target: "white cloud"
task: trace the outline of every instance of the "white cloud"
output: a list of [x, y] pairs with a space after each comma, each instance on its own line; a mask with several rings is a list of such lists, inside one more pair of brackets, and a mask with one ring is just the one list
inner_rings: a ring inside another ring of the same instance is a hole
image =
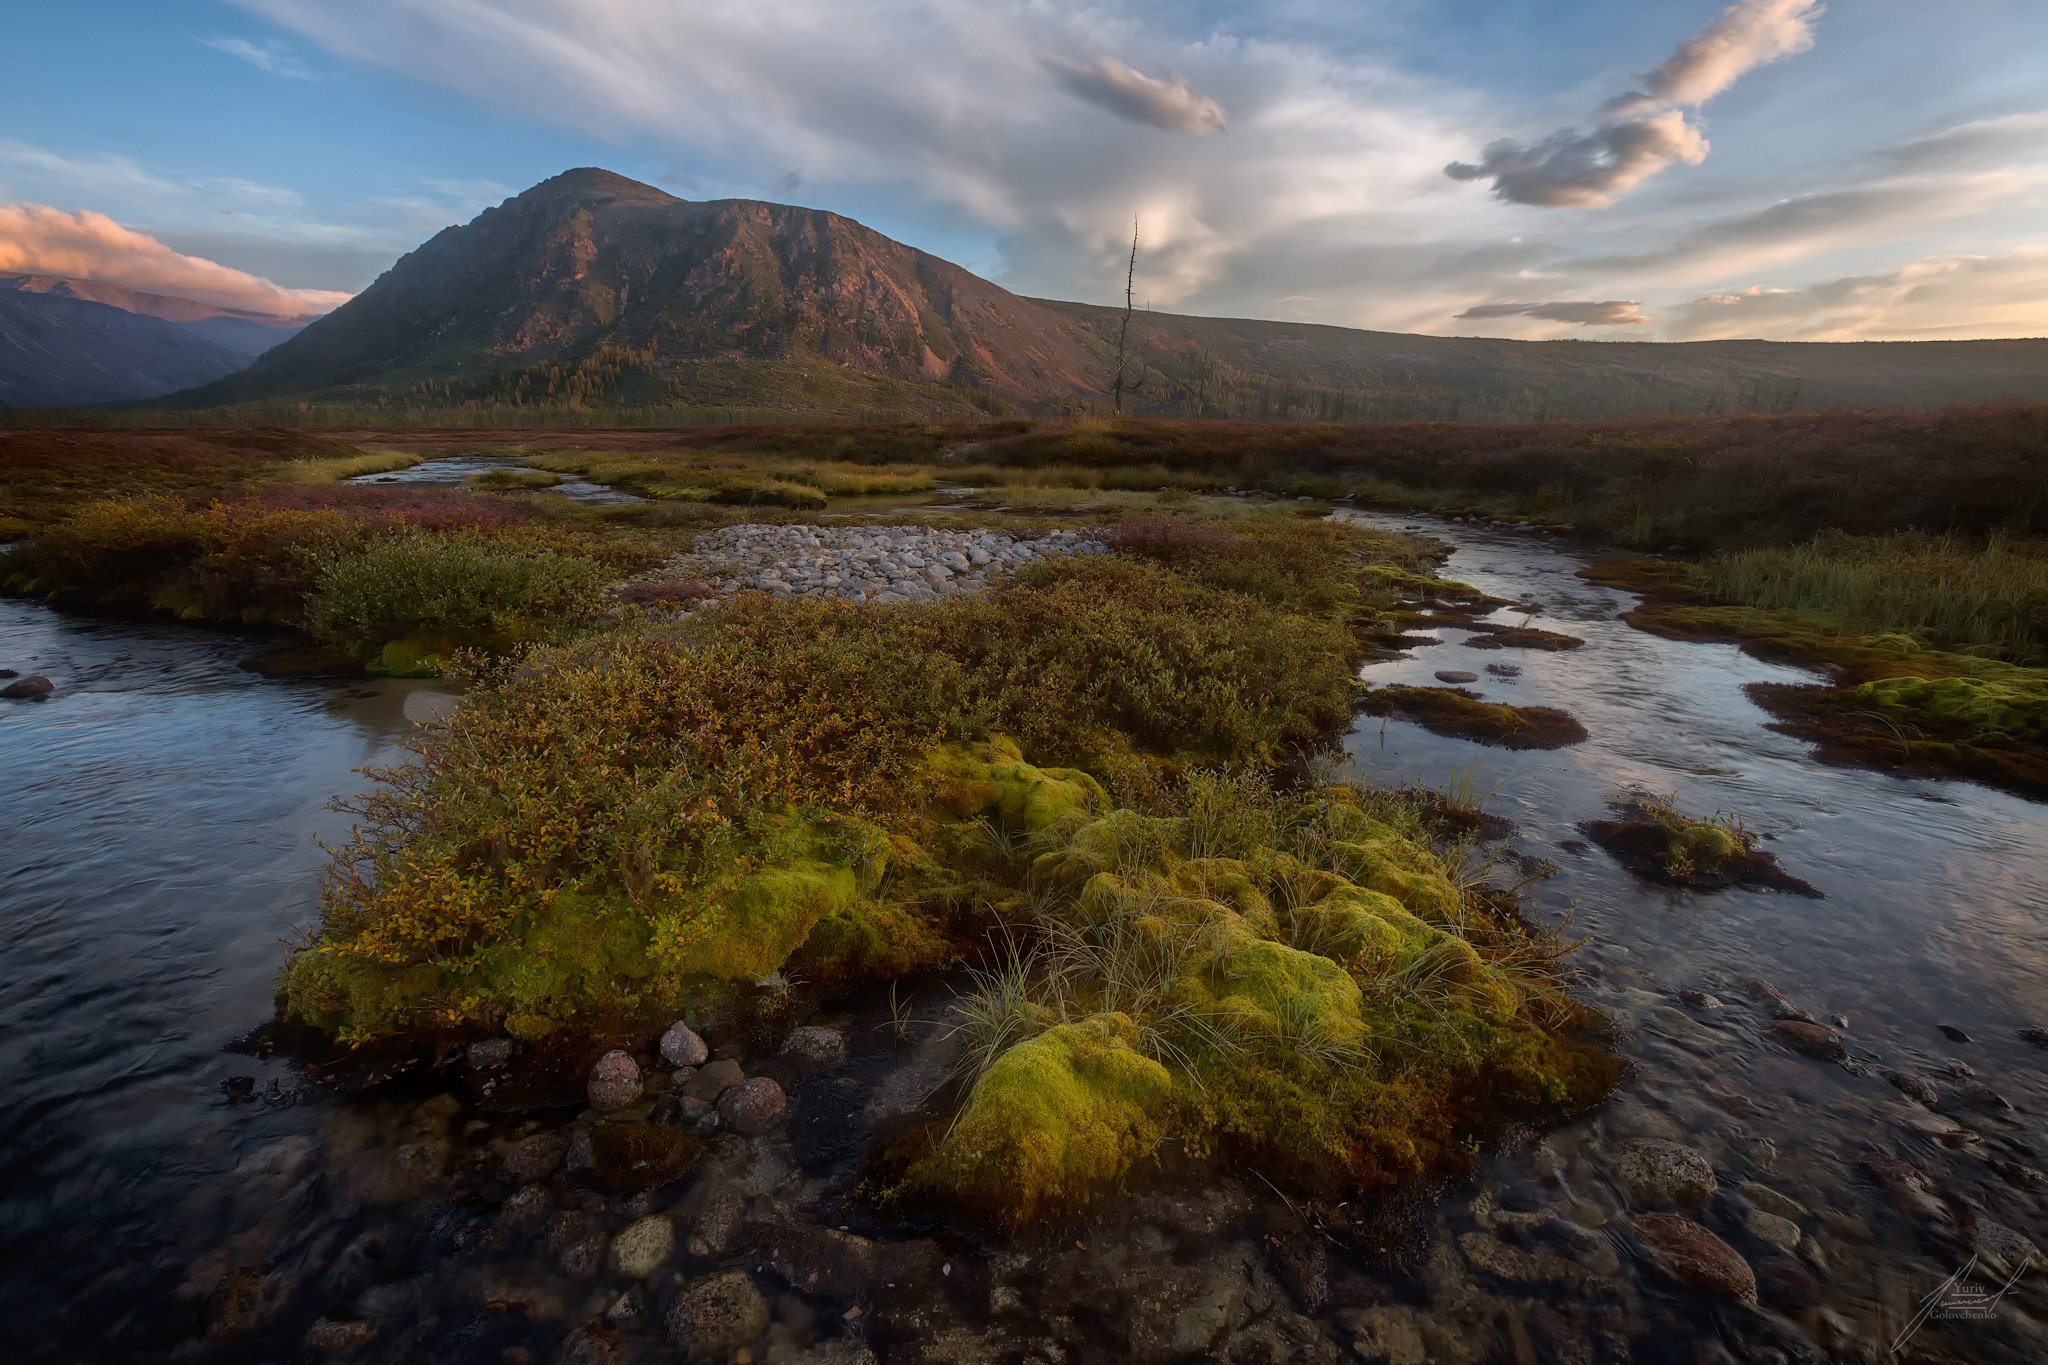
[[125, 227], [103, 214], [88, 212], [69, 213], [40, 204], [0, 205], [0, 270], [44, 273], [105, 280], [138, 289], [264, 313], [291, 316], [333, 309], [350, 296], [341, 292], [287, 289], [253, 274], [179, 252], [152, 237]]
[[1807, 50], [1813, 44], [1812, 23], [1824, 11], [1817, 0], [1740, 0], [1643, 78], [1644, 87], [1609, 99], [1593, 129], [1562, 128], [1530, 145], [1506, 138], [1488, 145], [1477, 162], [1451, 162], [1444, 173], [1456, 181], [1491, 180], [1495, 197], [1509, 202], [1547, 207], [1605, 208], [1618, 196], [1676, 163], [1698, 165], [1706, 159], [1710, 144], [1687, 113], [1728, 89], [1739, 77], [1758, 66]]
[[1456, 314], [1462, 320], [1490, 320], [1520, 317], [1585, 326], [1645, 325], [1656, 320], [1640, 311], [1638, 300], [1604, 300], [1600, 301], [1559, 301], [1535, 303], [1496, 303], [1476, 305]]
[[295, 80], [316, 80], [318, 76], [281, 45], [274, 43], [259, 43], [242, 37], [208, 37], [199, 40], [203, 45], [236, 58], [272, 75]]
[[1070, 92], [1123, 118], [1168, 130], [1205, 134], [1223, 132], [1228, 124], [1223, 107], [1216, 101], [1195, 92], [1184, 77], [1170, 82], [1147, 76], [1116, 59], [1106, 55], [1086, 64], [1055, 56], [1043, 57], [1043, 63]]

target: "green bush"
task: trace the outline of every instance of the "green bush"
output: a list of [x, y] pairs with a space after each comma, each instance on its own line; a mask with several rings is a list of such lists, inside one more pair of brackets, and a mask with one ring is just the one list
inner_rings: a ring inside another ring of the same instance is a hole
[[522, 547], [506, 539], [473, 533], [442, 535], [411, 532], [345, 548], [315, 547], [305, 551], [314, 584], [306, 609], [307, 626], [315, 636], [363, 653], [400, 641], [415, 641], [420, 658], [464, 645], [493, 649], [560, 639], [595, 617], [608, 571], [594, 560], [556, 550]]

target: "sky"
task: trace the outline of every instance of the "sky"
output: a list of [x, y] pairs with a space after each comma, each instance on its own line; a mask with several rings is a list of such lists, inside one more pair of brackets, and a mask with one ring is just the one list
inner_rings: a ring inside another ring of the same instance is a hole
[[1458, 335], [1644, 340], [1959, 338], [2048, 334], [2048, 4], [2037, 0], [963, 0], [97, 0], [12, 7], [8, 82], [0, 86], [0, 269], [85, 275], [272, 313], [331, 309], [424, 239], [568, 167], [599, 165], [693, 199], [762, 198], [832, 209], [1032, 296], [1115, 301], [1135, 218], [1140, 304], [1162, 310]]

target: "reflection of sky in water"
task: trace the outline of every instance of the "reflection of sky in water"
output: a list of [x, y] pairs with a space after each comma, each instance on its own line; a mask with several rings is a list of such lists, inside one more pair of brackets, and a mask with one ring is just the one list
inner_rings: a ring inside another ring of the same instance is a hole
[[[528, 470], [532, 468], [509, 456], [469, 455], [430, 459], [401, 470], [359, 476], [349, 481], [356, 484], [434, 486], [460, 486], [479, 475], [495, 471]], [[597, 505], [638, 503], [646, 500], [638, 495], [610, 487], [571, 473], [560, 473], [553, 485], [541, 491], [566, 497], [577, 502]]]
[[[312, 839], [345, 835], [346, 819], [326, 809], [330, 794], [362, 785], [353, 768], [392, 757], [411, 715], [439, 694], [423, 683], [269, 682], [238, 668], [255, 643], [186, 627], [79, 620], [24, 602], [0, 600], [1, 665], [52, 677], [58, 692], [43, 703], [0, 703], [0, 772], [6, 773], [6, 813], [0, 824], [0, 1108], [0, 1255], [19, 1266], [29, 1243], [43, 1269], [103, 1278], [88, 1302], [112, 1305], [133, 1294], [168, 1303], [161, 1285], [142, 1291], [185, 1195], [232, 1167], [241, 1151], [311, 1122], [297, 1110], [233, 1109], [218, 1102], [219, 1082], [236, 1071], [284, 1078], [286, 1066], [224, 1053], [229, 1040], [264, 1021], [287, 939], [314, 919], [320, 854]], [[50, 1291], [30, 1276], [10, 1276], [0, 1294], [0, 1320], [19, 1323], [29, 1302]], [[62, 1303], [83, 1285], [75, 1281], [54, 1292]]]
[[[1479, 672], [1470, 689], [1493, 701], [1562, 707], [1581, 719], [1591, 738], [1567, 750], [1516, 753], [1432, 735], [1408, 721], [1363, 718], [1346, 744], [1363, 771], [1374, 777], [1473, 782], [1493, 792], [1488, 808], [1515, 821], [1515, 847], [1557, 861], [1563, 872], [1537, 892], [1544, 908], [1578, 905], [1576, 923], [1675, 990], [1716, 971], [1741, 981], [1762, 974], [1816, 1012], [1867, 1009], [1909, 1039], [1927, 1038], [1936, 1023], [1955, 1023], [2038, 1077], [2016, 1028], [2048, 1019], [2048, 808], [1970, 784], [1907, 779], [1814, 763], [1804, 743], [1766, 728], [1770, 718], [1742, 694], [1750, 681], [1808, 681], [1812, 675], [1749, 658], [1732, 645], [1672, 642], [1632, 629], [1617, 619], [1636, 599], [1577, 579], [1580, 557], [1534, 536], [1431, 524], [1460, 547], [1442, 572], [1499, 596], [1542, 604], [1531, 624], [1580, 636], [1586, 647], [1560, 653], [1466, 648], [1467, 631], [1429, 628], [1444, 643], [1363, 670], [1369, 682], [1434, 684], [1437, 669]], [[1793, 872], [1827, 892], [1826, 901], [1741, 892], [1700, 895], [1638, 885], [1597, 849], [1578, 856], [1560, 847], [1582, 821], [1601, 817], [1606, 793], [1630, 782], [1675, 795], [1685, 810], [1737, 812]], [[1377, 527], [1420, 524], [1413, 517], [1362, 515]], [[1519, 666], [1518, 679], [1487, 676], [1489, 662]], [[1507, 607], [1493, 619], [1520, 624], [1527, 614]]]

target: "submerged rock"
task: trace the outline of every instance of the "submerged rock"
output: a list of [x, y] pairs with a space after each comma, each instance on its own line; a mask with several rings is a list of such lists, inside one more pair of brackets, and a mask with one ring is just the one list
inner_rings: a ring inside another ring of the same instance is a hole
[[593, 1067], [588, 1084], [588, 1096], [591, 1106], [601, 1111], [611, 1111], [631, 1105], [641, 1097], [643, 1090], [641, 1071], [637, 1061], [627, 1052], [615, 1049], [603, 1055]]
[[665, 1324], [669, 1341], [691, 1359], [712, 1358], [721, 1359], [764, 1334], [769, 1326], [769, 1305], [743, 1270], [728, 1270], [694, 1281], [680, 1294], [666, 1315]]
[[19, 700], [41, 699], [54, 691], [54, 684], [46, 677], [39, 675], [31, 675], [7, 683], [4, 687], [0, 687], [0, 698]]
[[1846, 1059], [1847, 1053], [1838, 1034], [1823, 1025], [1790, 1019], [1779, 1019], [1770, 1024], [1770, 1032], [1778, 1042], [1796, 1052], [1821, 1060], [1840, 1061]]
[[725, 1091], [718, 1100], [718, 1113], [725, 1126], [744, 1135], [754, 1136], [767, 1132], [780, 1122], [787, 1109], [787, 1101], [781, 1086], [771, 1078], [757, 1076], [743, 1081]]
[[1758, 1295], [1755, 1276], [1746, 1259], [1711, 1231], [1687, 1218], [1668, 1214], [1637, 1214], [1630, 1222], [1652, 1269], [1669, 1280], [1695, 1292], [1723, 1296], [1754, 1303]]
[[1711, 1196], [1718, 1185], [1711, 1163], [1697, 1151], [1676, 1143], [1655, 1139], [1642, 1139], [1628, 1143], [1621, 1153], [1616, 1169], [1621, 1179], [1640, 1195], [1674, 1203], [1696, 1204]]
[[623, 1199], [678, 1179], [696, 1160], [701, 1146], [695, 1137], [668, 1125], [639, 1122], [606, 1122], [591, 1129], [591, 1183], [604, 1193]]
[[508, 1037], [498, 1037], [473, 1042], [466, 1048], [465, 1057], [467, 1066], [474, 1071], [499, 1069], [508, 1065], [512, 1058], [515, 1041]]
[[610, 1263], [616, 1273], [631, 1279], [646, 1279], [673, 1262], [676, 1248], [676, 1236], [673, 1223], [665, 1216], [656, 1214], [641, 1218], [620, 1232], [613, 1241], [610, 1251]]
[[792, 1058], [807, 1067], [822, 1067], [840, 1064], [846, 1059], [847, 1052], [845, 1038], [839, 1030], [815, 1026], [796, 1028], [785, 1038], [779, 1050], [779, 1055]]
[[1940, 1033], [1951, 1041], [1959, 1043], [1970, 1043], [1974, 1041], [1973, 1037], [1963, 1029], [1949, 1024], [1942, 1024], [1937, 1026]]
[[534, 1134], [515, 1143], [502, 1157], [499, 1168], [500, 1177], [509, 1183], [522, 1185], [547, 1179], [561, 1166], [570, 1146], [569, 1138], [559, 1133], [548, 1132]]
[[744, 1070], [737, 1061], [721, 1058], [702, 1066], [679, 1087], [677, 1093], [680, 1098], [714, 1102], [728, 1089], [745, 1079]]
[[709, 1058], [709, 1048], [703, 1039], [683, 1021], [675, 1021], [663, 1035], [660, 1041], [660, 1053], [664, 1061], [673, 1067], [692, 1068], [702, 1066]]

